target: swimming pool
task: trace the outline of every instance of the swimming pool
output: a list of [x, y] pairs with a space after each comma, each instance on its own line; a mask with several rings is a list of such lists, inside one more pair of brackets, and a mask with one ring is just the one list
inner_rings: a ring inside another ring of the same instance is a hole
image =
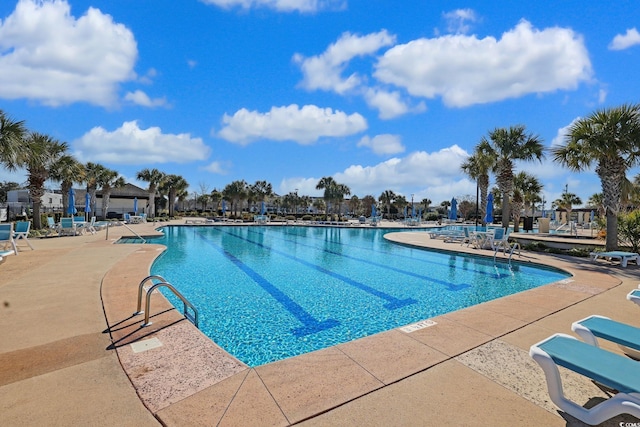
[[[179, 289], [199, 310], [200, 329], [225, 350], [250, 366], [256, 366], [305, 353], [405, 325], [569, 277], [565, 272], [516, 263], [494, 263], [492, 259], [458, 254], [450, 254], [407, 247], [386, 241], [382, 236], [390, 229], [275, 226], [169, 226], [162, 228], [165, 236], [152, 242], [166, 245], [168, 249], [153, 264], [151, 272], [162, 276]], [[183, 306], [171, 293], [165, 296], [178, 308]]]

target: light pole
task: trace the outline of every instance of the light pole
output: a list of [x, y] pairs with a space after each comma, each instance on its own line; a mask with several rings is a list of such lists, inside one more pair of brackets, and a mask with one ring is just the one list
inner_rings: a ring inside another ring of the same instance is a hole
[[414, 217], [414, 211], [415, 213], [414, 204], [414, 194], [411, 194], [411, 203], [412, 209], [411, 214], [412, 220]]

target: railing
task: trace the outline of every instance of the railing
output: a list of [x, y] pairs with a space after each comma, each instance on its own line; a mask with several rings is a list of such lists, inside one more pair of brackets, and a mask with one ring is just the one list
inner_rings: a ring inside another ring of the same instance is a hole
[[[138, 294], [137, 311], [132, 314], [135, 316], [144, 313], [145, 315], [145, 319], [141, 326], [144, 327], [151, 325], [153, 323], [149, 320], [150, 314], [151, 295], [158, 287], [165, 287], [171, 290], [183, 303], [183, 314], [185, 318], [193, 323], [197, 327], [199, 327], [198, 316], [198, 311], [174, 286], [169, 283], [161, 276], [155, 275], [151, 275], [142, 280], [139, 285]], [[142, 295], [145, 283], [153, 279], [161, 281], [152, 285], [147, 291], [146, 295], [145, 310], [141, 311]], [[192, 308], [193, 316], [190, 315], [188, 308]]]

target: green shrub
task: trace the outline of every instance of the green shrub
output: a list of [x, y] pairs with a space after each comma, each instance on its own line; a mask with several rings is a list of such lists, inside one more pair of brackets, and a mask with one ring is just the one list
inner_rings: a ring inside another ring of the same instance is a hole
[[618, 236], [619, 242], [625, 246], [630, 246], [633, 252], [637, 253], [640, 246], [640, 210], [635, 210], [628, 214], [618, 216]]

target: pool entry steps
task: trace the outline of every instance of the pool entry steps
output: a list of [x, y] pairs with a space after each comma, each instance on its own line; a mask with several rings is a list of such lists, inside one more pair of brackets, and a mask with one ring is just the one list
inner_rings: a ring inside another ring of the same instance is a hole
[[[132, 314], [135, 316], [145, 313], [145, 319], [141, 326], [144, 327], [151, 325], [150, 316], [150, 307], [151, 295], [156, 288], [165, 287], [172, 291], [183, 303], [183, 313], [184, 317], [198, 327], [198, 311], [174, 286], [166, 281], [162, 276], [156, 275], [152, 275], [145, 278], [140, 282], [138, 290], [137, 307], [137, 311]], [[141, 311], [142, 298], [143, 290], [146, 290], [146, 295], [145, 310]], [[152, 285], [151, 287], [145, 289], [144, 285], [147, 281], [151, 281]], [[154, 279], [160, 281], [157, 283], [153, 283]], [[189, 312], [188, 308], [190, 308], [193, 313]]]

